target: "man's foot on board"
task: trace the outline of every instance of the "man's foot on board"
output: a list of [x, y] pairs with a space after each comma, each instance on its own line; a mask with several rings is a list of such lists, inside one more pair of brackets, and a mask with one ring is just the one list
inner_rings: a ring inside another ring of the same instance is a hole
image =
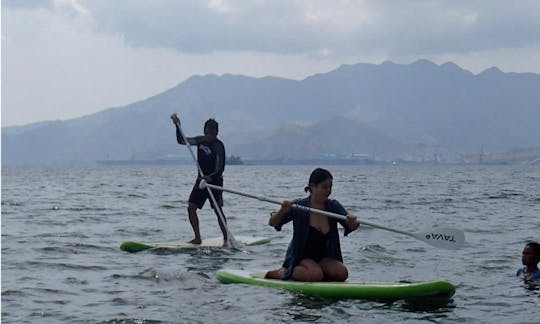
[[188, 243], [200, 245], [202, 242], [201, 238], [195, 238], [191, 240]]

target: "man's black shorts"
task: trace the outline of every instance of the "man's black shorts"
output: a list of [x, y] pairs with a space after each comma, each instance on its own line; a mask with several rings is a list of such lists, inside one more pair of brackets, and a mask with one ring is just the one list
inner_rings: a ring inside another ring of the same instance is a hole
[[[200, 189], [199, 190], [200, 178], [198, 178], [193, 188], [189, 198], [189, 202], [194, 204], [200, 209], [203, 207], [207, 199], [209, 199], [208, 188]], [[223, 205], [223, 194], [222, 196], [223, 191], [213, 189], [212, 192], [219, 206], [222, 207]], [[223, 179], [221, 176], [220, 178], [213, 180], [210, 184], [219, 186], [223, 186]], [[212, 205], [213, 209], [213, 203]]]

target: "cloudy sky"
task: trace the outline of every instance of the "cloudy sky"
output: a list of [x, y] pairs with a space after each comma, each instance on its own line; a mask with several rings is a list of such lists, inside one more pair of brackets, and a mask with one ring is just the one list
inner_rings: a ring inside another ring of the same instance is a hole
[[387, 60], [407, 64], [419, 59], [429, 59], [438, 64], [451, 61], [476, 74], [494, 65], [505, 72], [540, 72], [540, 0], [524, 0], [512, 2], [504, 0], [327, 0], [27, 0], [1, 0], [2, 126], [21, 125], [39, 121], [75, 118], [115, 106], [123, 106], [167, 90], [193, 75], [232, 73], [258, 77], [270, 75], [300, 80], [310, 75], [330, 71], [342, 64], [367, 63], [379, 64]]

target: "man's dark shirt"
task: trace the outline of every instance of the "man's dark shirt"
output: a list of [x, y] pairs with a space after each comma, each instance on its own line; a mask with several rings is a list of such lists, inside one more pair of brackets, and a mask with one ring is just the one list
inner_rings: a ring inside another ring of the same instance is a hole
[[[205, 176], [211, 176], [213, 181], [221, 178], [225, 167], [225, 150], [224, 145], [218, 138], [213, 142], [209, 142], [204, 139], [204, 136], [197, 136], [195, 137], [187, 138], [190, 145], [197, 145], [197, 156], [198, 162]], [[177, 126], [176, 132], [177, 142], [182, 145], [186, 144]]]

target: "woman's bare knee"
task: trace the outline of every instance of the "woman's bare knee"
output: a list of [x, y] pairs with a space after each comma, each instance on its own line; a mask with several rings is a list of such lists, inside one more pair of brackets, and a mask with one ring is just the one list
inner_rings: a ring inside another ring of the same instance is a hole
[[322, 268], [318, 264], [312, 260], [308, 259], [305, 259], [300, 262], [300, 264], [293, 269], [292, 277], [294, 280], [310, 282], [315, 281], [322, 281], [324, 276]]
[[348, 270], [344, 267], [340, 268], [334, 268], [330, 270], [325, 273], [325, 279], [329, 281], [343, 281], [347, 280], [348, 276]]
[[311, 282], [322, 281], [323, 277], [323, 272], [319, 269], [306, 269], [302, 267], [295, 267], [293, 271], [292, 277], [294, 280], [306, 282]]
[[327, 281], [345, 281], [348, 277], [348, 271], [344, 264], [337, 260], [331, 259], [323, 259], [320, 263], [322, 269], [324, 274], [324, 279]]

